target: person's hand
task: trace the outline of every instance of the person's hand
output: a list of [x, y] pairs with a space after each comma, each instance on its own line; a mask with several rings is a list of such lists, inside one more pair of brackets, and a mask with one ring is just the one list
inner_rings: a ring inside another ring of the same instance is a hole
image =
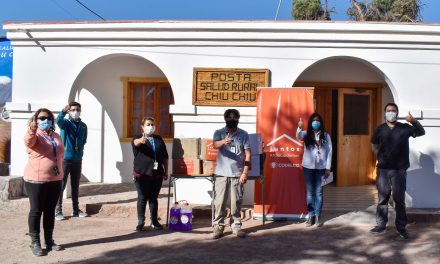
[[140, 141], [137, 141], [141, 144], [146, 144], [147, 139], [143, 136], [144, 137], [142, 137], [138, 139]]
[[66, 114], [70, 109], [70, 106], [68, 105], [66, 105], [63, 110]]
[[224, 144], [226, 145], [229, 145], [231, 142], [230, 134], [229, 132], [224, 140]]
[[163, 179], [163, 180], [167, 180], [168, 178], [168, 172], [164, 172]]
[[298, 123], [298, 128], [302, 129], [303, 124], [301, 116]]
[[240, 184], [244, 185], [247, 181], [247, 177], [248, 178], [247, 174], [243, 173], [242, 173], [239, 179]]
[[34, 132], [37, 130], [38, 126], [36, 119], [35, 115], [34, 117], [33, 115], [32, 120], [29, 125], [29, 127], [33, 133]]
[[326, 178], [330, 175], [330, 170], [326, 169], [324, 175], [325, 179]]
[[405, 120], [410, 123], [411, 123], [411, 124], [416, 122], [416, 119], [412, 116], [410, 112], [408, 112], [408, 114], [405, 118]]

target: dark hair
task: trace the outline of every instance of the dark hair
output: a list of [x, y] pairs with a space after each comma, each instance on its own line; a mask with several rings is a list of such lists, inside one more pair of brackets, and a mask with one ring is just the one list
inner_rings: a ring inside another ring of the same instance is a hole
[[319, 114], [315, 112], [309, 117], [308, 121], [307, 132], [304, 142], [307, 148], [312, 147], [315, 145], [315, 136], [312, 128], [312, 124], [313, 120], [317, 117], [319, 122], [320, 122], [320, 129], [319, 129], [321, 132], [319, 140], [320, 144], [322, 145], [326, 144], [326, 133], [324, 123], [322, 118]]
[[55, 119], [53, 114], [49, 109], [43, 108], [41, 108], [37, 110], [33, 116], [33, 119], [37, 120], [37, 118], [39, 114], [39, 113], [44, 112], [48, 114], [49, 115], [49, 119], [52, 121], [52, 125], [50, 129], [50, 130], [55, 131]]
[[231, 113], [235, 115], [238, 118], [240, 118], [240, 114], [238, 110], [236, 109], [227, 109], [224, 113], [224, 117], [225, 119], [229, 117]]
[[147, 120], [152, 121], [154, 123], [155, 123], [155, 119], [152, 117], [144, 117], [141, 122], [141, 126], [143, 126]]
[[71, 107], [74, 106], [78, 106], [81, 110], [81, 104], [77, 102], [73, 101], [69, 103], [70, 108]]
[[385, 107], [384, 106], [384, 110], [386, 113], [386, 109], [388, 106], [392, 106], [396, 108], [397, 112], [397, 117], [399, 112], [398, 106], [394, 103], [387, 103]]

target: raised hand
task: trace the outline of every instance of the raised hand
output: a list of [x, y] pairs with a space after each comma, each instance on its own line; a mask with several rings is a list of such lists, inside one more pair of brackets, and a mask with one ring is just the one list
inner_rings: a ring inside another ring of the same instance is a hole
[[67, 113], [70, 109], [70, 106], [68, 105], [66, 105], [63, 110], [63, 111]]
[[410, 123], [414, 123], [416, 120], [411, 114], [409, 111], [408, 114], [405, 118], [406, 121]]
[[29, 125], [29, 128], [34, 132], [37, 130], [38, 126], [35, 115], [32, 117], [32, 120]]
[[231, 142], [231, 138], [230, 133], [227, 133], [227, 135], [225, 139], [224, 140], [225, 145], [229, 145]]
[[303, 125], [302, 119], [301, 116], [298, 123], [298, 126], [301, 130]]

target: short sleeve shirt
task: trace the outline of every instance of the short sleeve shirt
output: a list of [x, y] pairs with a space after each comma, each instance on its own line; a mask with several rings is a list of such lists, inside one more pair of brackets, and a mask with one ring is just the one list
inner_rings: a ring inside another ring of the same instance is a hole
[[[250, 148], [249, 136], [247, 132], [238, 128], [231, 136], [231, 144], [222, 146], [218, 151], [216, 163], [215, 174], [217, 175], [229, 177], [239, 177], [242, 173], [244, 168], [245, 154], [245, 150]], [[214, 142], [215, 141], [223, 140], [227, 135], [227, 131], [226, 127], [215, 131], [213, 138]]]
[[390, 169], [395, 170], [406, 169], [410, 166], [409, 159], [409, 137], [414, 136], [414, 127], [408, 124], [398, 123], [392, 129], [385, 123], [377, 127], [372, 137], [371, 142], [373, 144], [379, 145], [378, 158], [378, 163], [377, 167], [383, 169]]

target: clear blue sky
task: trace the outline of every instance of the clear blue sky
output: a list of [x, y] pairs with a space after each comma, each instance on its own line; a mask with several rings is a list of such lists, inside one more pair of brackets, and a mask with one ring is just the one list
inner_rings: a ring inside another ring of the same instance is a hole
[[[79, 0], [107, 20], [166, 20], [170, 19], [177, 20], [274, 20], [279, 0], [159, 0]], [[41, 21], [86, 20], [97, 20], [101, 19], [88, 11], [74, 0], [2, 0], [0, 4], [0, 23], [7, 21]], [[422, 18], [423, 22], [435, 22], [440, 23], [440, 0], [422, 0], [423, 5]], [[329, 0], [329, 6], [335, 8], [336, 13], [332, 14], [332, 20], [348, 20], [346, 9], [350, 4], [351, 0]], [[278, 20], [291, 20], [292, 0], [283, 0], [278, 16]], [[0, 36], [5, 36], [6, 32], [0, 29]]]

